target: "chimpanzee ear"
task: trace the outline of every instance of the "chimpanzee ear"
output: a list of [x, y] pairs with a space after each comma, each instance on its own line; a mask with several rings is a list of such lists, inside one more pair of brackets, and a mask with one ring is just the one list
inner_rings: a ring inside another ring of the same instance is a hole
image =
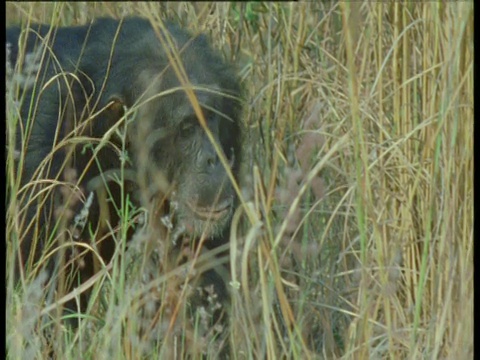
[[[110, 96], [106, 106], [107, 110], [107, 121], [110, 128], [116, 125], [121, 118], [125, 115], [126, 111], [130, 110], [130, 102], [126, 100], [122, 95], [115, 94]], [[126, 141], [127, 146], [130, 146], [132, 137], [132, 131], [134, 127], [134, 124], [130, 124], [129, 127], [130, 130], [126, 132], [126, 137], [121, 141]], [[124, 119], [125, 123], [127, 122], [127, 119]], [[116, 140], [121, 139], [117, 137]]]
[[[107, 103], [107, 109], [108, 117], [115, 122], [119, 120], [124, 114], [124, 102], [122, 97], [117, 95], [115, 95], [111, 97]], [[110, 124], [113, 125], [113, 123]]]
[[[103, 135], [108, 131], [115, 126], [125, 113], [124, 101], [122, 97], [117, 95], [110, 96], [103, 106], [103, 110], [100, 115], [96, 121], [96, 128], [99, 133], [95, 135]], [[115, 142], [117, 140], [111, 139]]]

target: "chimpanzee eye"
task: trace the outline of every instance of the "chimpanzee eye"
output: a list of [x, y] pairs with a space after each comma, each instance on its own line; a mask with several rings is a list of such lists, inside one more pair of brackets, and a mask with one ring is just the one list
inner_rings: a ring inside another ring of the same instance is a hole
[[180, 136], [185, 137], [192, 135], [195, 130], [195, 129], [198, 124], [198, 120], [193, 116], [187, 118], [183, 121], [182, 121], [180, 129]]

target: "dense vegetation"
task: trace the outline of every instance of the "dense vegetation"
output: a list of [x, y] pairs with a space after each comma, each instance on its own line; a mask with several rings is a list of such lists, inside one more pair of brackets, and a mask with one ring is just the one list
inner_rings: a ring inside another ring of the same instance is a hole
[[[229, 340], [234, 358], [436, 359], [441, 358], [472, 359], [473, 355], [473, 6], [472, 2], [220, 3], [75, 3], [7, 3], [7, 25], [30, 21], [65, 25], [82, 24], [96, 16], [142, 15], [158, 21], [158, 16], [173, 19], [194, 32], [206, 32], [228, 60], [236, 63], [245, 91], [245, 123], [248, 130], [242, 187], [242, 205], [235, 216], [230, 246], [232, 307]], [[7, 354], [10, 359], [44, 358], [54, 349], [59, 359], [90, 358], [129, 359], [158, 354], [174, 358], [178, 347], [188, 347], [195, 358], [203, 353], [214, 358], [215, 350], [208, 336], [196, 333], [198, 326], [182, 327], [182, 316], [175, 320], [164, 311], [159, 322], [164, 322], [163, 341], [139, 336], [134, 300], [140, 289], [135, 283], [135, 266], [126, 278], [124, 260], [119, 260], [94, 279], [92, 303], [78, 330], [55, 325], [62, 314], [45, 301], [49, 290], [42, 288], [43, 274], [16, 287], [12, 279], [12, 261], [22, 228], [17, 220], [21, 205], [16, 199], [20, 188], [12, 170], [14, 156], [21, 156], [10, 145], [7, 149], [6, 222], [7, 244]], [[7, 145], [15, 134], [14, 69], [7, 69], [7, 119]], [[167, 282], [169, 275], [154, 279], [158, 287]]]

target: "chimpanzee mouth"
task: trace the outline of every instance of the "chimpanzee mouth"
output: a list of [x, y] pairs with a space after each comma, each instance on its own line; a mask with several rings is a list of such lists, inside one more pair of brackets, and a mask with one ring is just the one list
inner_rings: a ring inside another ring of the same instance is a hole
[[214, 206], [210, 207], [201, 207], [193, 205], [191, 202], [186, 202], [189, 208], [195, 215], [195, 216], [201, 220], [207, 221], [208, 220], [212, 221], [216, 221], [222, 218], [229, 212], [232, 205], [232, 199], [227, 199]]

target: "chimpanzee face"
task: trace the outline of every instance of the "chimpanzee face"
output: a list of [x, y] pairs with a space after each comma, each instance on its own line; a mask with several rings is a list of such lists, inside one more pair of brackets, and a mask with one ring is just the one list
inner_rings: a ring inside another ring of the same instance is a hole
[[[233, 139], [238, 138], [239, 130], [233, 120], [230, 108], [234, 108], [232, 96], [226, 96], [214, 85], [203, 91], [194, 91], [198, 107], [192, 105], [186, 94], [182, 91], [167, 95], [163, 98], [152, 98], [152, 103], [140, 112], [138, 116], [136, 150], [140, 173], [144, 174], [151, 194], [166, 196], [170, 203], [170, 210], [175, 219], [176, 224], [184, 228], [186, 232], [194, 236], [216, 237], [220, 235], [228, 225], [233, 213], [235, 194], [227, 169], [231, 171], [236, 170], [235, 148], [239, 146]], [[199, 117], [203, 118], [211, 136], [210, 138]], [[223, 164], [219, 154], [223, 155], [225, 161]], [[141, 156], [147, 157], [148, 161], [142, 161]], [[154, 119], [150, 114], [156, 114]]]

